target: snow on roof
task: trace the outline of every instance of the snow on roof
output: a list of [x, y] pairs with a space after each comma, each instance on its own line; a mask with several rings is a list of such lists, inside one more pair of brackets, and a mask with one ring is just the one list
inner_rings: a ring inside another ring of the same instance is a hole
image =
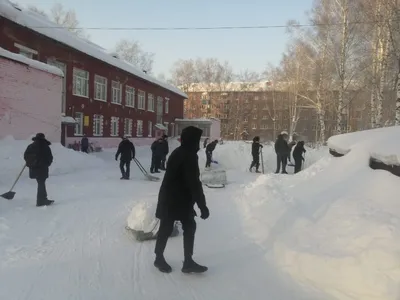
[[69, 116], [62, 116], [62, 123], [65, 124], [76, 124], [78, 123], [73, 117]]
[[400, 126], [393, 126], [362, 131], [339, 135], [330, 137], [327, 142], [329, 148], [343, 155], [347, 154], [353, 149], [362, 149], [369, 152], [371, 157], [388, 165], [393, 165], [400, 166], [400, 143], [397, 138], [400, 134]]
[[0, 47], [0, 57], [4, 57], [27, 65], [33, 68], [47, 72], [61, 77], [65, 77], [62, 71], [58, 68], [44, 63], [39, 61], [28, 58], [22, 55], [10, 52]]
[[155, 127], [160, 130], [167, 130], [167, 127], [162, 124], [158, 123], [154, 125], [156, 126]]
[[68, 46], [106, 63], [159, 86], [177, 94], [183, 97], [187, 98], [187, 95], [179, 89], [162, 81], [158, 80], [151, 76], [146, 74], [132, 65], [122, 60], [113, 57], [109, 54], [102, 50], [100, 46], [95, 45], [91, 42], [87, 42], [64, 28], [56, 28], [58, 25], [38, 14], [16, 5], [7, 0], [0, 0], [0, 15], [20, 25], [28, 28], [52, 39]]

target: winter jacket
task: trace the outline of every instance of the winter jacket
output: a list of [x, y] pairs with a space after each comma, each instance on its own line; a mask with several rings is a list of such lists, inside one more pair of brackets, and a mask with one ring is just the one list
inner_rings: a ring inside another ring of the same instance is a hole
[[293, 151], [292, 156], [293, 154], [293, 159], [296, 161], [300, 160], [304, 160], [303, 155], [303, 153], [306, 153], [306, 151], [304, 147], [304, 143], [305, 142], [302, 141], [298, 142]]
[[53, 157], [52, 152], [50, 148], [51, 143], [47, 140], [45, 138], [43, 134], [37, 134], [36, 137], [32, 138], [33, 142], [29, 145], [24, 153], [24, 159], [29, 170], [29, 177], [32, 179], [39, 179], [43, 180], [49, 178], [49, 168], [53, 161]]
[[116, 160], [118, 160], [118, 158], [121, 154], [120, 160], [126, 162], [128, 162], [135, 158], [135, 148], [132, 142], [127, 139], [125, 139], [120, 142], [117, 152], [115, 156]]
[[204, 140], [203, 147], [206, 148], [208, 142], [208, 138], [207, 138]]
[[184, 128], [181, 135], [181, 145], [173, 151], [169, 157], [165, 174], [160, 189], [158, 197], [158, 202], [156, 212], [156, 217], [160, 219], [167, 218], [176, 220], [180, 220], [197, 216], [194, 207], [196, 203], [200, 210], [206, 208], [206, 202], [200, 177], [197, 152], [199, 151], [200, 139], [202, 134], [202, 130], [192, 126]]
[[217, 143], [214, 141], [212, 142], [206, 146], [206, 152], [207, 152], [211, 153], [215, 150], [216, 146]]
[[252, 145], [252, 156], [259, 156], [260, 150], [260, 149], [264, 147], [258, 142], [253, 142]]
[[89, 141], [87, 137], [83, 137], [81, 140], [81, 147], [82, 149], [86, 149], [89, 148]]
[[163, 139], [160, 146], [161, 147], [160, 151], [162, 151], [163, 156], [164, 156], [168, 155], [169, 151], [169, 145], [167, 140], [165, 139]]
[[288, 144], [287, 141], [285, 141], [282, 134], [280, 134], [277, 139], [275, 143], [275, 151], [277, 155], [283, 155], [290, 156], [291, 149]]
[[152, 156], [155, 157], [160, 157], [160, 158], [164, 156], [165, 154], [165, 145], [163, 145], [163, 139], [159, 139], [155, 141], [154, 141], [151, 146]]

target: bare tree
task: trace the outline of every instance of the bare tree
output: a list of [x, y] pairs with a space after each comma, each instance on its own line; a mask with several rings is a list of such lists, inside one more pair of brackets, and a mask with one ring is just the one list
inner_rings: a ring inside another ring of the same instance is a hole
[[67, 29], [71, 32], [84, 39], [89, 40], [90, 36], [85, 32], [83, 28], [79, 28], [80, 23], [79, 22], [75, 10], [71, 9], [65, 9], [63, 5], [57, 2], [51, 9], [49, 13], [47, 13], [43, 10], [33, 5], [28, 5], [28, 9], [38, 14], [39, 14], [55, 23]]
[[115, 48], [115, 52], [124, 60], [139, 68], [148, 74], [151, 74], [152, 72], [155, 54], [153, 53], [144, 51], [138, 41], [132, 40], [123, 39], [117, 43]]

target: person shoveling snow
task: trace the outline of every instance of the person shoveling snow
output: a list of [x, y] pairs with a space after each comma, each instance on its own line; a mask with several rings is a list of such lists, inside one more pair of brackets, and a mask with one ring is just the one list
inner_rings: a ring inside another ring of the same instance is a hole
[[[158, 233], [160, 224], [159, 219], [155, 218], [156, 207], [156, 203], [140, 202], [132, 208], [132, 210], [127, 220], [127, 224], [126, 229], [131, 232], [132, 232], [136, 239], [136, 240], [140, 241], [153, 240], [157, 238]], [[179, 236], [179, 229], [175, 223], [171, 236], [171, 237]]]

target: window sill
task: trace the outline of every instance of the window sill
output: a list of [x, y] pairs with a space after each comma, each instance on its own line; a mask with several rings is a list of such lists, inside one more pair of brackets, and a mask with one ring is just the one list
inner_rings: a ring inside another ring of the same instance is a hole
[[99, 134], [98, 134], [93, 134], [93, 137], [103, 137], [102, 133], [101, 135]]
[[133, 136], [130, 134], [124, 134], [125, 137], [127, 137], [131, 138]]
[[146, 110], [149, 112], [153, 112], [154, 113], [156, 111], [152, 110]]
[[122, 103], [111, 102], [111, 104], [120, 105], [122, 105]]
[[135, 137], [143, 137], [143, 135], [138, 135]]
[[145, 111], [145, 108], [138, 108], [138, 110], [142, 110]]
[[82, 134], [74, 134], [75, 137], [82, 137], [84, 135]]
[[126, 105], [124, 106], [131, 108], [135, 108], [135, 106], [131, 105], [124, 104]]
[[107, 100], [100, 99], [94, 98], [95, 101], [103, 102], [107, 102]]
[[152, 138], [152, 135], [148, 135], [148, 138]]
[[80, 95], [72, 93], [73, 96], [84, 98], [89, 99], [89, 96]]
[[120, 135], [116, 134], [110, 134], [110, 137], [118, 137]]

